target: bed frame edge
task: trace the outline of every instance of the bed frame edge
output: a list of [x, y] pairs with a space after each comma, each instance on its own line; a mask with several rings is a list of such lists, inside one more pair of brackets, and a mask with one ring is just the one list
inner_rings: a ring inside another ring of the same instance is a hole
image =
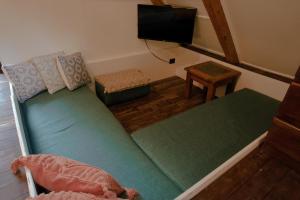
[[262, 143], [266, 137], [268, 132], [265, 132], [259, 137], [255, 140], [233, 156], [213, 171], [207, 175], [183, 193], [176, 198], [175, 200], [189, 200], [193, 198], [214, 181], [224, 174], [226, 172], [236, 164], [244, 158]]
[[[20, 123], [17, 112], [17, 107], [15, 101], [15, 93], [13, 87], [11, 83], [9, 83], [10, 90], [11, 96], [11, 102], [13, 110], [14, 118], [16, 126], [18, 138], [21, 150], [21, 152], [22, 156], [26, 156], [29, 155], [29, 152], [26, 140], [25, 141], [22, 135], [23, 131], [21, 129]], [[33, 177], [30, 171], [30, 170], [25, 167], [25, 173], [26, 175], [29, 192], [30, 197], [34, 197], [37, 196], [37, 193]]]

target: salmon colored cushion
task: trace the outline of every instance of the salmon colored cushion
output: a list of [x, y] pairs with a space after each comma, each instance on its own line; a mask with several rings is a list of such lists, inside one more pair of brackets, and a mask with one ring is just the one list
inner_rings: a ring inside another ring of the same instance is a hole
[[38, 184], [50, 191], [60, 192], [61, 191], [68, 191], [88, 193], [93, 194], [98, 196], [109, 197], [116, 197], [120, 195], [126, 191], [128, 198], [134, 198], [137, 194], [136, 190], [130, 189], [126, 189], [122, 188], [114, 178], [109, 174], [103, 170], [83, 163], [60, 156], [44, 154], [39, 155], [31, 155], [26, 157], [22, 156], [14, 161], [11, 166], [13, 173], [17, 173], [19, 168], [23, 166], [28, 168], [31, 172], [34, 179]]
[[117, 198], [106, 198], [100, 197], [90, 194], [83, 193], [69, 192], [61, 192], [55, 193], [57, 192], [52, 192], [48, 194], [42, 194], [36, 197], [32, 198], [28, 198], [25, 200], [117, 200]]

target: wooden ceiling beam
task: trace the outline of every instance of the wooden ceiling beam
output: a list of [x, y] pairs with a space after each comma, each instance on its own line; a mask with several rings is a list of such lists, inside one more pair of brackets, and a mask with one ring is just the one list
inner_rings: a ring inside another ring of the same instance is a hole
[[237, 53], [233, 40], [228, 24], [226, 18], [222, 5], [220, 1], [221, 0], [202, 0], [207, 11], [214, 28], [217, 35], [219, 41], [224, 52], [226, 58], [228, 62], [235, 64], [239, 64], [239, 59]]
[[164, 5], [166, 4], [162, 1], [164, 0], [151, 0], [151, 2], [155, 5], [161, 5], [159, 6]]

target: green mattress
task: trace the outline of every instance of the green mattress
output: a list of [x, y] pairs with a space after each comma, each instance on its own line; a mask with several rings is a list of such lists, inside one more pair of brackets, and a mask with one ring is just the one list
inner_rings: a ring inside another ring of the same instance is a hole
[[132, 136], [135, 141], [159, 168], [183, 190], [187, 189], [196, 183], [261, 135], [270, 127], [272, 119], [276, 112], [279, 105], [278, 101], [248, 89], [245, 89], [228, 96], [215, 100], [153, 125], [135, 132]]
[[141, 199], [153, 200], [162, 199], [173, 199], [183, 191], [160, 170], [134, 142], [115, 118], [112, 114], [105, 106], [87, 87], [83, 87], [71, 92], [66, 89], [51, 95], [45, 92], [22, 104], [22, 115], [27, 139], [32, 154], [45, 153], [49, 153], [64, 156], [87, 163], [91, 165], [99, 167], [111, 173], [123, 186], [137, 189], [141, 196]]

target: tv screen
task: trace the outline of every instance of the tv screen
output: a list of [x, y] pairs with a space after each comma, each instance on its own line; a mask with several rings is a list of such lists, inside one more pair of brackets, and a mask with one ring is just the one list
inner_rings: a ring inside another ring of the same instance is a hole
[[174, 42], [186, 44], [191, 44], [193, 38], [194, 26], [197, 9], [195, 8], [180, 8], [176, 7], [166, 6], [144, 5], [140, 4], [138, 6], [138, 38], [142, 39], [146, 39], [164, 41]]

